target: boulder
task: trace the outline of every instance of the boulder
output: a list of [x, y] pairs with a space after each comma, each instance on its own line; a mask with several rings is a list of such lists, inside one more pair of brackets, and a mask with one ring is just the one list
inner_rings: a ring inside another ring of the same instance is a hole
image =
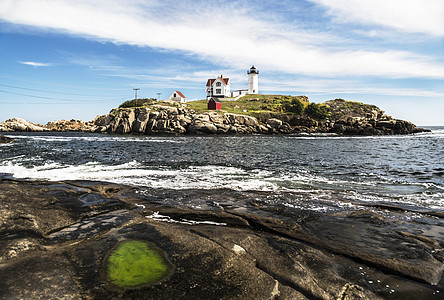
[[150, 111], [148, 109], [144, 108], [136, 108], [135, 111], [135, 119], [132, 126], [132, 132], [137, 134], [141, 134], [145, 133], [147, 123], [149, 119], [149, 115]]
[[187, 132], [190, 133], [198, 134], [203, 133], [217, 133], [218, 129], [213, 123], [209, 122], [205, 122], [197, 120], [188, 126], [188, 128]]
[[123, 108], [115, 110], [114, 110], [109, 114], [111, 114], [113, 118], [107, 128], [107, 132], [109, 133], [124, 134], [130, 133], [132, 130], [132, 126], [135, 119], [135, 113], [134, 109], [128, 108]]
[[191, 118], [183, 114], [179, 114], [175, 116], [174, 115], [173, 120], [174, 120], [179, 122], [181, 126], [186, 128], [191, 122], [192, 121]]
[[282, 126], [283, 122], [281, 120], [273, 118], [267, 120], [267, 124], [271, 126], [272, 128], [277, 129], [281, 126]]
[[319, 125], [318, 121], [315, 120], [311, 118], [299, 116], [293, 116], [288, 120], [288, 124], [291, 126], [297, 126], [312, 127], [316, 127]]
[[21, 118], [12, 118], [14, 119], [9, 119], [1, 123], [0, 124], [0, 131], [9, 131], [30, 132], [35, 132], [48, 131], [48, 129], [44, 127], [39, 124], [36, 124], [25, 120]]
[[86, 132], [91, 131], [91, 130], [94, 125], [94, 121], [86, 122], [81, 121], [81, 120], [72, 119], [70, 120], [61, 120], [50, 122], [48, 122], [45, 126], [48, 130], [62, 132], [77, 131], [81, 131]]
[[0, 144], [8, 143], [12, 143], [14, 140], [14, 139], [6, 137], [2, 135], [0, 135]]

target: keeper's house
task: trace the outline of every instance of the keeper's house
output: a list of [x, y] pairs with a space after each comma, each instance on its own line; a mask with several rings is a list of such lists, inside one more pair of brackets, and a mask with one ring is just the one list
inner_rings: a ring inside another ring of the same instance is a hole
[[211, 97], [222, 98], [236, 98], [235, 100], [240, 97], [245, 95], [252, 94], [259, 94], [258, 76], [259, 72], [253, 65], [247, 72], [248, 76], [248, 89], [243, 89], [239, 90], [231, 91], [231, 84], [229, 78], [224, 78], [222, 75], [214, 79], [208, 79], [206, 85], [207, 99], [208, 101]]
[[212, 97], [223, 98], [227, 97], [231, 97], [231, 88], [230, 79], [228, 78], [224, 78], [222, 75], [214, 79], [208, 79], [206, 85], [207, 99], [209, 99]]

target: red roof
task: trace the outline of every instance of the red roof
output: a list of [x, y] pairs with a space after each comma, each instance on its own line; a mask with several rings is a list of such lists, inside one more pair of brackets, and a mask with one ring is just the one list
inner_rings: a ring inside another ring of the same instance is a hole
[[[214, 81], [216, 81], [216, 79], [208, 79], [206, 86], [209, 87], [213, 85]], [[223, 79], [222, 80], [226, 86], [227, 84], [228, 86], [229, 78], [224, 78], [222, 76], [217, 78]]]
[[175, 91], [180, 97], [185, 98], [187, 98], [179, 91]]

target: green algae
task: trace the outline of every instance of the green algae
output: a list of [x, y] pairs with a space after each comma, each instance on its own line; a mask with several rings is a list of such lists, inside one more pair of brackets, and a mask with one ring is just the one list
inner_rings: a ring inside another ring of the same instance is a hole
[[151, 285], [159, 282], [170, 275], [173, 270], [173, 266], [168, 260], [164, 252], [152, 243], [135, 240], [130, 240], [119, 243], [115, 249], [111, 251], [107, 258], [106, 275], [109, 282], [114, 286], [125, 289], [134, 288], [145, 285]]

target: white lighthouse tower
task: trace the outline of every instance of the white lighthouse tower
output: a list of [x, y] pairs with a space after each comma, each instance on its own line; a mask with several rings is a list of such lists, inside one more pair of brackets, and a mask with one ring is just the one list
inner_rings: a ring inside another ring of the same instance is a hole
[[258, 77], [259, 71], [253, 66], [247, 72], [248, 76], [249, 74], [248, 87], [248, 94], [257, 94], [259, 93], [258, 86]]

